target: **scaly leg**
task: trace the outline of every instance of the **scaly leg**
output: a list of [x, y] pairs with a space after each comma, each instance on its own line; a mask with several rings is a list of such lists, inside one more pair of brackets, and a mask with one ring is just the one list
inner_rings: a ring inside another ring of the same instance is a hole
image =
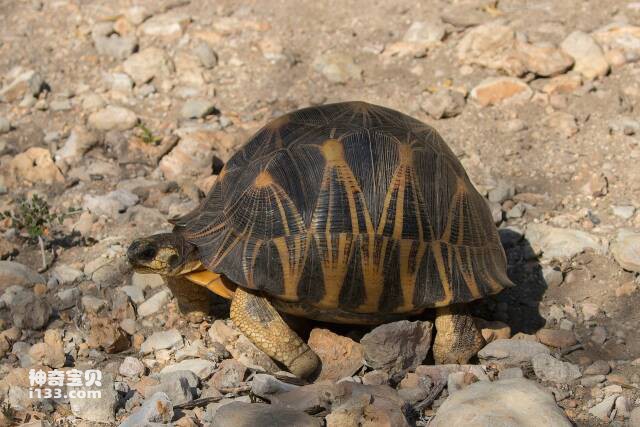
[[318, 357], [302, 339], [289, 327], [267, 299], [238, 287], [235, 292], [230, 309], [230, 317], [237, 326], [256, 346], [270, 357], [286, 366], [292, 373], [301, 378], [306, 378], [313, 374], [321, 364]]
[[469, 315], [464, 306], [449, 306], [436, 309], [436, 317], [435, 321], [436, 335], [433, 347], [433, 351], [434, 359], [437, 364], [464, 364], [480, 350], [486, 344], [473, 318]]
[[167, 284], [177, 301], [180, 312], [187, 316], [189, 321], [195, 323], [200, 323], [210, 312], [212, 305], [212, 293], [205, 287], [198, 285], [181, 276], [175, 277], [167, 277]]

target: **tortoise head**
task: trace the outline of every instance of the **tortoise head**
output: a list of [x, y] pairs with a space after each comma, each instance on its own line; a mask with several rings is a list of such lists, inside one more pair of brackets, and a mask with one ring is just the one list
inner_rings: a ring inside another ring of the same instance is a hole
[[199, 267], [200, 263], [197, 256], [197, 248], [188, 242], [179, 233], [162, 233], [134, 240], [128, 248], [127, 255], [129, 262], [135, 271], [141, 273], [154, 273], [166, 276], [176, 276], [188, 273]]

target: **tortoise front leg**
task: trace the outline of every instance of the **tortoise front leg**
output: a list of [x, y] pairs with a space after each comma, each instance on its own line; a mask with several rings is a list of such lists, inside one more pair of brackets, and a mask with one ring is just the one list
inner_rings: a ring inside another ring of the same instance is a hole
[[182, 276], [166, 277], [167, 284], [177, 301], [180, 312], [185, 315], [190, 322], [197, 323], [201, 322], [210, 312], [213, 303], [212, 294], [207, 288], [194, 283]]
[[462, 305], [449, 306], [436, 309], [436, 317], [435, 321], [436, 335], [433, 347], [433, 351], [434, 359], [437, 364], [466, 364], [470, 358], [474, 356], [486, 344], [472, 316], [468, 314], [466, 308]]
[[318, 357], [302, 339], [289, 327], [267, 299], [238, 287], [235, 292], [230, 309], [230, 317], [237, 326], [256, 346], [270, 357], [286, 366], [292, 373], [301, 378], [306, 378], [313, 374], [321, 364]]

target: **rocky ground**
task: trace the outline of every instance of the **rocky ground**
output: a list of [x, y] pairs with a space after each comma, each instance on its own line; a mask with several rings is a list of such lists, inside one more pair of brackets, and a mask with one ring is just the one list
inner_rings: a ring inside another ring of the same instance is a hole
[[[640, 2], [481, 0], [442, 1], [258, 2], [168, 0], [158, 1], [0, 1], [0, 211], [13, 213], [0, 221], [0, 425], [139, 425], [155, 422], [187, 426], [304, 425], [317, 426], [490, 425], [508, 417], [519, 425], [640, 426], [640, 275], [640, 121], [636, 120], [640, 95]], [[356, 99], [389, 106], [432, 124], [450, 144], [490, 206], [509, 259], [509, 275], [518, 286], [474, 306], [488, 343], [471, 365], [433, 366], [429, 351], [433, 330], [429, 315], [367, 330], [310, 323], [308, 340], [324, 362], [321, 378], [306, 386], [286, 375], [234, 328], [223, 300], [212, 317], [197, 325], [187, 322], [160, 277], [130, 273], [123, 253], [133, 237], [171, 229], [166, 220], [195, 208], [228, 158], [263, 123], [288, 110], [327, 102]], [[100, 369], [104, 373], [101, 399], [29, 399], [28, 369]], [[38, 238], [45, 248], [45, 270]], [[45, 201], [34, 207], [34, 194]]]

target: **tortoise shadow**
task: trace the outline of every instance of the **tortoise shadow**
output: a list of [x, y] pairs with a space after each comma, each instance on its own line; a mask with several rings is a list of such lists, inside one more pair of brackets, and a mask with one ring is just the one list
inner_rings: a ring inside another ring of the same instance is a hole
[[542, 272], [542, 268], [530, 243], [521, 233], [509, 228], [504, 228], [499, 230], [500, 239], [506, 254], [508, 266], [507, 271], [509, 277], [516, 286], [504, 290], [500, 293], [482, 300], [474, 307], [474, 311], [478, 316], [488, 320], [496, 320], [501, 321], [509, 325], [513, 335], [519, 332], [531, 334], [545, 326], [545, 320], [541, 315], [539, 309], [540, 304], [547, 289], [547, 285]]

